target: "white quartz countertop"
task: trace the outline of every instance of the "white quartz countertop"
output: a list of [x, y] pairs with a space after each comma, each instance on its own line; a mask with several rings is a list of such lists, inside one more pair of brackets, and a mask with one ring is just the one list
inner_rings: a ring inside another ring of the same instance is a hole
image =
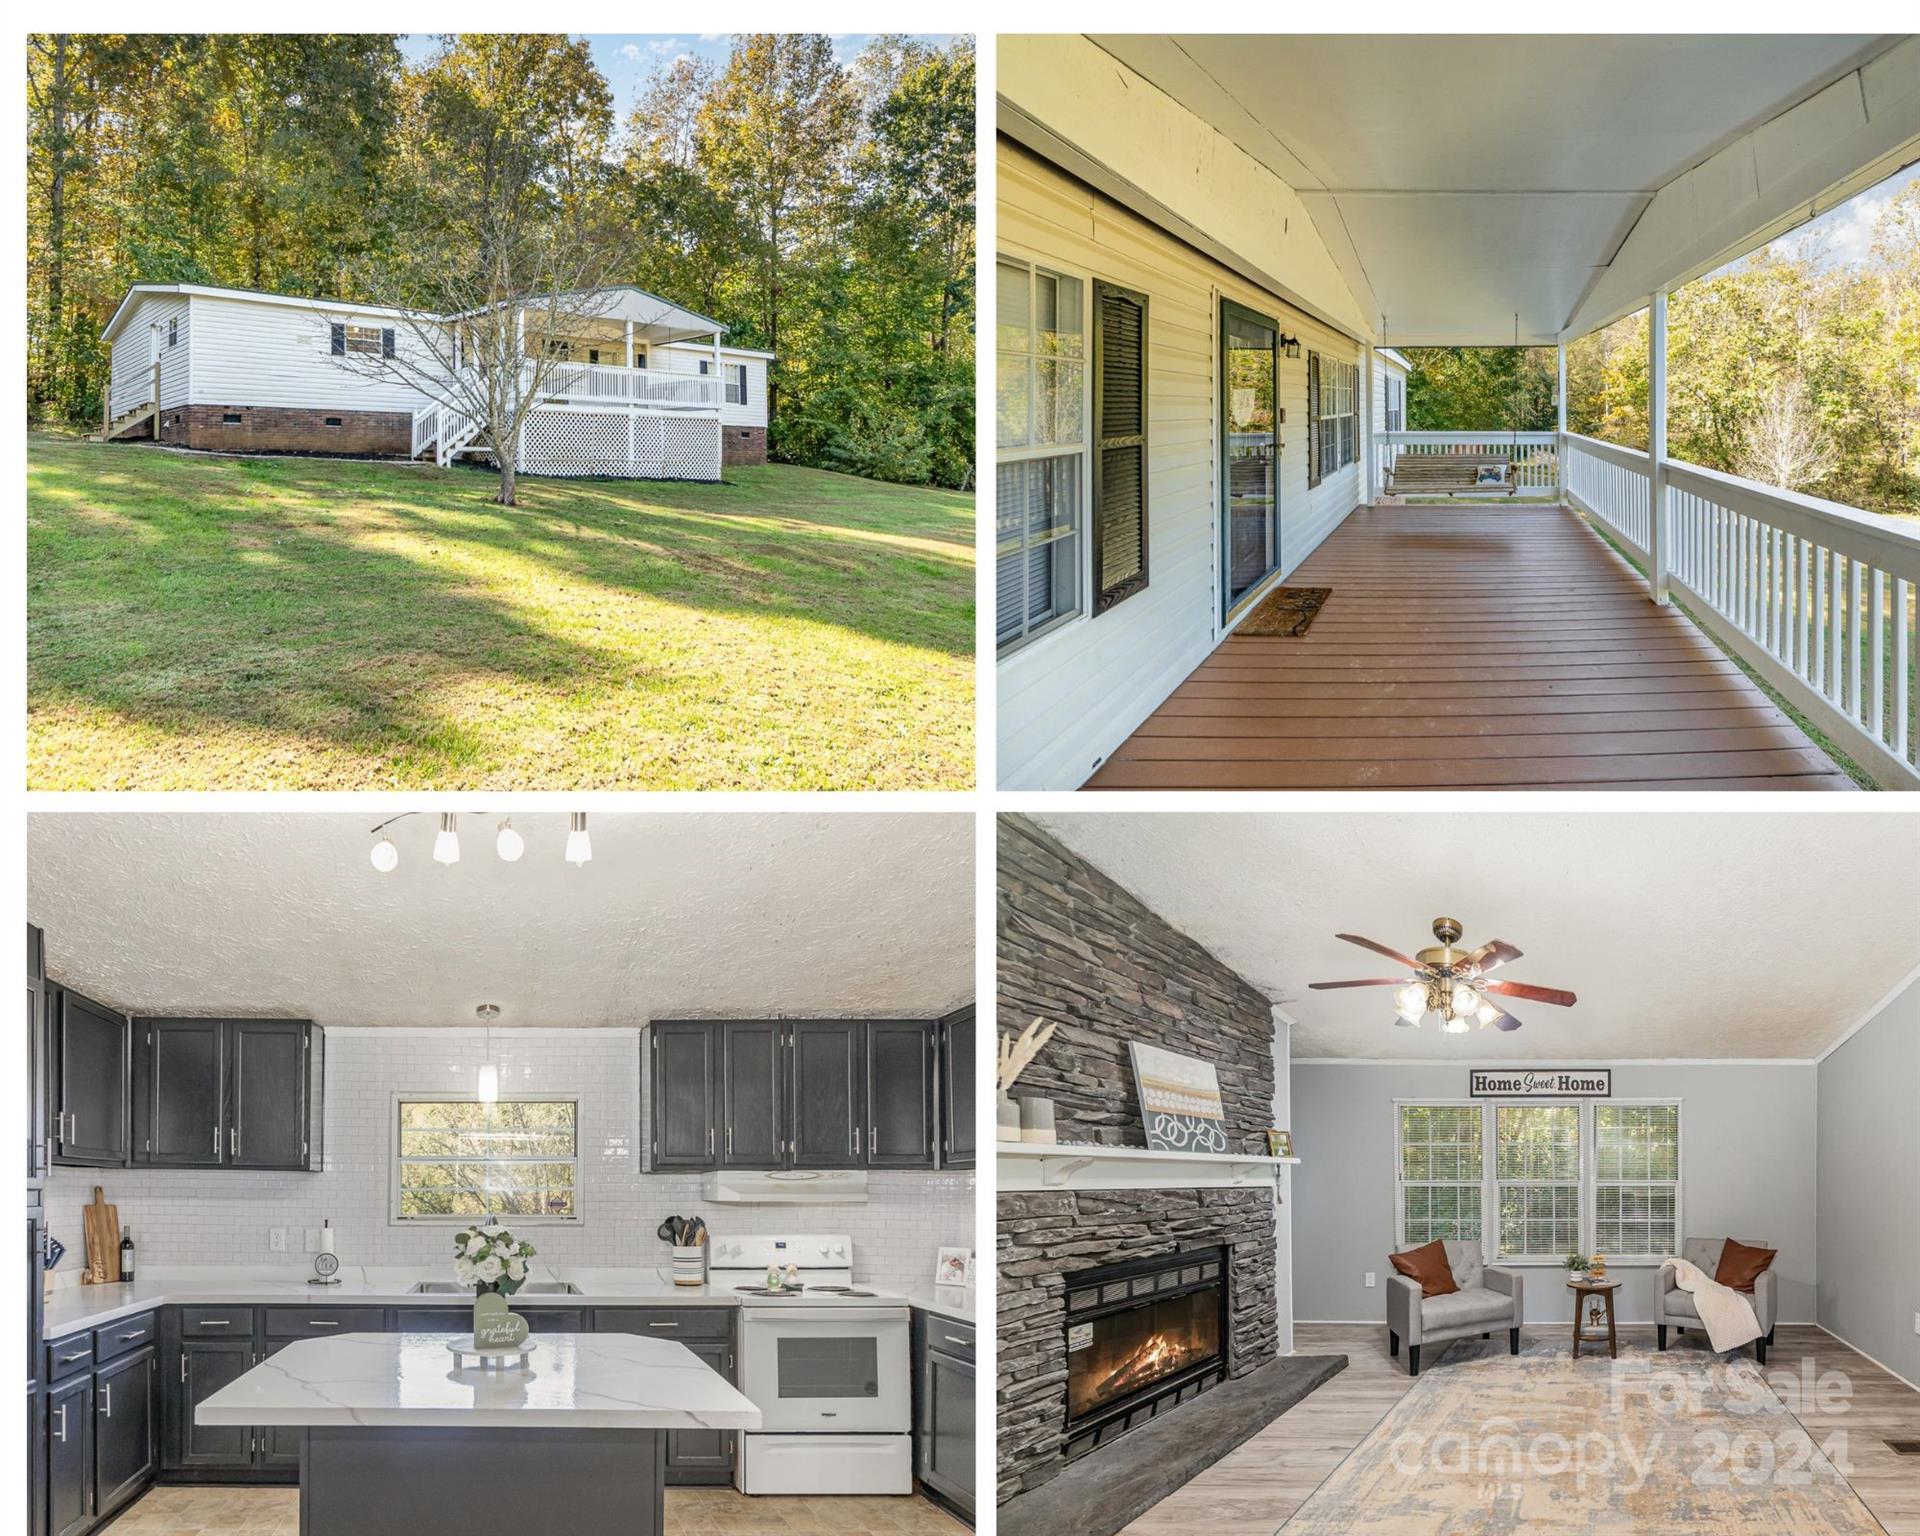
[[759, 1429], [762, 1419], [757, 1407], [678, 1342], [612, 1334], [539, 1334], [528, 1370], [459, 1368], [443, 1334], [360, 1334], [292, 1342], [201, 1402], [195, 1410], [195, 1423], [206, 1426], [498, 1427], [540, 1429]]
[[[47, 1301], [43, 1331], [49, 1339], [103, 1325], [130, 1315], [165, 1305], [289, 1305], [298, 1306], [471, 1307], [471, 1292], [417, 1294], [410, 1288], [428, 1275], [419, 1269], [343, 1268], [337, 1285], [309, 1286], [302, 1275], [265, 1275], [207, 1269], [162, 1270], [127, 1284], [57, 1286]], [[661, 1269], [537, 1270], [533, 1279], [570, 1281], [580, 1294], [521, 1292], [510, 1300], [515, 1310], [535, 1306], [575, 1307], [737, 1305], [743, 1300], [729, 1284], [677, 1287]]]
[[970, 1324], [976, 1321], [976, 1290], [972, 1287], [932, 1285], [913, 1288], [906, 1293], [906, 1298], [913, 1308], [945, 1318]]

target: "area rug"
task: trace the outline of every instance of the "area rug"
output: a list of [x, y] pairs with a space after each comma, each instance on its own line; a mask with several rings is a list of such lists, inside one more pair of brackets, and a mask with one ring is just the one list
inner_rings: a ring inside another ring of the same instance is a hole
[[1276, 588], [1260, 601], [1234, 629], [1233, 634], [1272, 637], [1297, 637], [1305, 634], [1331, 594], [1332, 589], [1324, 587], [1283, 587]]
[[1534, 1344], [1516, 1358], [1505, 1355], [1503, 1340], [1452, 1345], [1281, 1529], [1286, 1536], [1645, 1536], [1883, 1536], [1883, 1530], [1821, 1447], [1788, 1411], [1750, 1357], [1692, 1359], [1638, 1349], [1572, 1361], [1564, 1340]]

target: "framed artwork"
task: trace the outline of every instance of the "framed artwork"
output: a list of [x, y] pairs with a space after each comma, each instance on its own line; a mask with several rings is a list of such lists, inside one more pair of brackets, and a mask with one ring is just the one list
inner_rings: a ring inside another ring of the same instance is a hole
[[1224, 1154], [1229, 1151], [1224, 1111], [1214, 1064], [1149, 1045], [1131, 1041], [1129, 1047], [1149, 1149]]
[[1272, 1157], [1294, 1157], [1292, 1138], [1290, 1131], [1270, 1128], [1266, 1133], [1268, 1155]]
[[935, 1285], [964, 1286], [972, 1282], [972, 1253], [968, 1249], [942, 1247], [938, 1249], [934, 1281]]

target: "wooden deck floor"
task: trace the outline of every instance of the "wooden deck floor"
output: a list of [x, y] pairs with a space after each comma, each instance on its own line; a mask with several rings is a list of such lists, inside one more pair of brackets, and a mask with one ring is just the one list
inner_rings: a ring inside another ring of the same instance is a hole
[[1356, 511], [1289, 579], [1290, 585], [1331, 587], [1332, 595], [1307, 635], [1294, 639], [1229, 637], [1110, 758], [1086, 785], [1093, 789], [1701, 789], [1850, 790], [1853, 782], [1682, 613], [1652, 606], [1643, 583], [1573, 512], [1561, 506], [1373, 506]]

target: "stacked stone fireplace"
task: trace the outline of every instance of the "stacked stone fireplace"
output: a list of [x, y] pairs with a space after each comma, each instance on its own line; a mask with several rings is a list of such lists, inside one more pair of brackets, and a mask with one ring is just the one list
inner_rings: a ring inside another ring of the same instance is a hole
[[[1277, 1357], [1276, 1233], [1271, 1189], [1157, 1187], [1002, 1194], [998, 1203], [998, 1495], [1001, 1503], [1033, 1490], [1087, 1456], [1126, 1455], [1116, 1444], [1129, 1436], [1163, 1433], [1156, 1420], [1222, 1381], [1242, 1376]], [[1233, 1150], [1261, 1154], [1274, 1109], [1273, 1017], [1264, 994], [1023, 817], [999, 818], [998, 990], [1001, 1019], [1019, 1024], [1037, 1014], [1059, 1025], [1052, 1040], [1013, 1090], [1054, 1099], [1059, 1141], [1145, 1147], [1128, 1042], [1152, 1043], [1215, 1063]]]

